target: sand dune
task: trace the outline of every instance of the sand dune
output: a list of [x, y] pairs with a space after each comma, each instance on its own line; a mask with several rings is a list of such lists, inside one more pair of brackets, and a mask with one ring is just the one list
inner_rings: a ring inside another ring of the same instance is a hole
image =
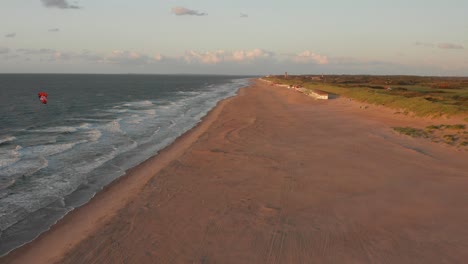
[[[161, 154], [129, 172], [128, 176], [114, 184], [88, 204], [70, 215], [41, 238], [1, 259], [0, 263], [29, 263], [24, 261], [68, 263], [464, 263], [468, 258], [468, 191], [468, 153], [442, 145], [398, 135], [389, 127], [427, 121], [400, 117], [386, 112], [358, 111], [353, 103], [342, 99], [318, 101], [286, 89], [257, 82], [250, 87], [241, 90], [238, 96], [224, 101], [197, 127], [185, 135]], [[71, 230], [79, 230], [66, 235]]]

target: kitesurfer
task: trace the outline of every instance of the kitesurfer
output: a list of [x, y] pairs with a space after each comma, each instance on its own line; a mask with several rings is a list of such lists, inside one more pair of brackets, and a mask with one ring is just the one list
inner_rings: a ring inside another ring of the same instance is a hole
[[47, 104], [47, 98], [48, 94], [45, 92], [39, 92], [38, 95], [39, 99], [43, 104]]

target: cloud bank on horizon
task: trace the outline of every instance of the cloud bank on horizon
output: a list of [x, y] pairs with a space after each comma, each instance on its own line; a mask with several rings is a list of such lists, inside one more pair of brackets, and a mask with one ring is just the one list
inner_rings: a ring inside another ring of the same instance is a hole
[[[468, 2], [426, 0], [423, 7], [415, 2], [396, 0], [390, 4], [383, 0], [375, 0], [372, 5], [368, 3], [354, 3], [344, 0], [338, 0], [319, 4], [314, 1], [296, 0], [294, 5], [284, 2], [238, 0], [235, 5], [217, 1], [204, 2], [195, 8], [182, 2], [177, 6], [174, 1], [147, 1], [136, 4], [129, 1], [102, 0], [85, 2], [77, 0], [30, 0], [37, 5], [15, 0], [4, 0], [0, 6], [0, 22], [3, 26], [3, 40], [0, 44], [0, 72], [98, 72], [167, 73], [171, 72], [232, 74], [241, 73], [308, 73], [312, 72], [381, 74], [468, 75], [468, 39], [464, 37], [468, 26], [465, 19]], [[441, 24], [433, 18], [441, 14], [449, 14]], [[25, 21], [20, 25], [12, 21]], [[400, 16], [395, 19], [396, 11]]]
[[205, 16], [209, 14], [202, 12], [200, 12], [195, 10], [189, 9], [182, 7], [178, 6], [180, 7], [173, 7], [171, 11], [173, 11], [171, 12], [177, 16], [189, 15], [190, 16]]
[[4, 54], [9, 53], [10, 49], [9, 48], [1, 47], [0, 48], [0, 54]]
[[432, 43], [419, 42], [415, 42], [416, 47], [417, 46], [430, 47], [437, 47], [440, 49], [455, 50], [459, 50], [464, 49], [464, 46], [459, 44], [451, 43], [440, 43], [436, 45]]
[[77, 5], [71, 4], [69, 4], [67, 0], [41, 0], [44, 6], [50, 8], [69, 9], [80, 9], [81, 7]]
[[464, 49], [464, 47], [462, 45], [450, 43], [442, 43], [438, 44], [438, 47], [442, 49]]

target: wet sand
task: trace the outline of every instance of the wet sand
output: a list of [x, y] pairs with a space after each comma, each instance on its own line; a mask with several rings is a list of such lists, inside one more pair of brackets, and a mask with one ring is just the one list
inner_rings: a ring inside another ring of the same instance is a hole
[[88, 204], [68, 215], [48, 232], [35, 241], [0, 259], [0, 263], [373, 263], [464, 263], [468, 258], [468, 152], [443, 145], [399, 135], [392, 131], [391, 126], [421, 124], [430, 121], [403, 117], [383, 111], [362, 111], [352, 102], [342, 99], [319, 101], [286, 89], [257, 82], [253, 86], [241, 90], [239, 95], [220, 103], [200, 124], [158, 155], [137, 167], [97, 196]]

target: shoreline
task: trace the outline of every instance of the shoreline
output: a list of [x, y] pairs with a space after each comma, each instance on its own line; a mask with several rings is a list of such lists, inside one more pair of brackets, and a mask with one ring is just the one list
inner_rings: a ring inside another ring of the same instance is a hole
[[[43, 232], [32, 240], [12, 250], [0, 257], [0, 261], [12, 261], [12, 263], [52, 263], [61, 257], [63, 254], [105, 223], [109, 219], [120, 209], [130, 202], [138, 193], [130, 194], [137, 189], [142, 188], [146, 183], [173, 160], [176, 156], [180, 155], [211, 125], [227, 102], [240, 94], [242, 89], [248, 88], [248, 86], [240, 88], [235, 95], [221, 100], [192, 128], [180, 136], [173, 142], [161, 150], [155, 155], [150, 157], [139, 164], [125, 171], [125, 174], [119, 177], [104, 187], [98, 192], [87, 202], [81, 206], [70, 211], [47, 230]], [[47, 255], [40, 253], [43, 247], [49, 247], [50, 244], [54, 245], [54, 252], [46, 251], [53, 254]], [[92, 211], [92, 219], [82, 216], [82, 211], [88, 211]], [[73, 225], [73, 232], [64, 238], [60, 235], [67, 233], [66, 229]], [[113, 197], [118, 191], [120, 200], [116, 201], [111, 201]], [[104, 214], [103, 207], [110, 209], [110, 214]], [[27, 252], [28, 255], [33, 255], [32, 259], [21, 255]], [[127, 195], [121, 196], [122, 193]]]
[[321, 101], [277, 87], [269, 87], [253, 80], [248, 87], [239, 89], [237, 95], [220, 101], [198, 124], [156, 155], [135, 167], [101, 191], [88, 203], [70, 213], [40, 237], [0, 259], [1, 263], [114, 263], [125, 260], [130, 263], [179, 262], [251, 263], [277, 262], [304, 263], [313, 259], [322, 263], [365, 262], [376, 263], [386, 261], [398, 263], [419, 261], [440, 262], [447, 259], [460, 260], [468, 257], [463, 247], [453, 248], [451, 241], [468, 242], [462, 226], [468, 218], [462, 203], [468, 180], [464, 173], [467, 168], [465, 154], [439, 145], [397, 135], [384, 124], [408, 124], [407, 120], [381, 113], [370, 118], [342, 101]]

